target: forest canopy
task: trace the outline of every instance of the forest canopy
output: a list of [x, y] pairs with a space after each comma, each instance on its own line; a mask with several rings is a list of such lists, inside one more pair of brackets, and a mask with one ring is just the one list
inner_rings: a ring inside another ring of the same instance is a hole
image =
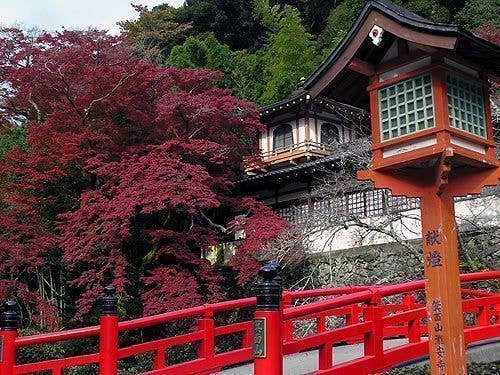
[[[186, 0], [182, 7], [175, 9], [165, 4], [153, 8], [137, 7], [140, 17], [135, 21], [120, 22], [122, 29], [134, 42], [140, 55], [166, 66], [215, 69], [224, 73], [223, 85], [231, 89], [236, 97], [248, 99], [259, 105], [264, 105], [287, 98], [298, 87], [302, 77], [307, 77], [335, 48], [347, 32], [367, 0], [255, 0], [251, 1], [237, 0], [232, 1], [214, 0]], [[496, 0], [393, 0], [397, 4], [434, 22], [454, 24], [477, 33], [495, 43], [500, 43], [500, 8]]]

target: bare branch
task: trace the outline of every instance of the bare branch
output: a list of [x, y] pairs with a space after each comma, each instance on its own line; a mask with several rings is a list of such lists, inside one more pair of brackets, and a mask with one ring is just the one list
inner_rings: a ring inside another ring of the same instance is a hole
[[28, 102], [32, 105], [36, 112], [37, 116], [37, 122], [41, 123], [43, 118], [42, 113], [38, 105], [33, 101], [31, 92], [30, 92], [27, 99], [28, 99]]
[[136, 75], [136, 73], [130, 73], [121, 78], [117, 84], [106, 94], [96, 99], [92, 100], [88, 107], [84, 110], [84, 114], [83, 119], [87, 119], [88, 116], [94, 105], [106, 99], [112, 95], [116, 90], [122, 86], [132, 77]]
[[200, 215], [209, 223], [209, 225], [217, 229], [223, 233], [225, 234], [229, 232], [229, 229], [219, 224], [215, 223], [202, 211], [200, 211]]

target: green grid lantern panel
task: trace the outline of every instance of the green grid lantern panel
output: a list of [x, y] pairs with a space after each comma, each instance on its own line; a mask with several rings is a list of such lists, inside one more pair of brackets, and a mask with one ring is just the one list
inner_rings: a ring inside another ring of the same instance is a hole
[[421, 131], [434, 127], [434, 119], [433, 98], [431, 73], [425, 73], [383, 88], [378, 91], [381, 134], [381, 139], [384, 141]]
[[484, 109], [484, 98], [481, 85], [464, 79], [454, 74], [447, 73], [446, 82], [447, 80], [447, 91], [450, 125], [453, 127], [480, 137], [486, 137], [486, 125]]

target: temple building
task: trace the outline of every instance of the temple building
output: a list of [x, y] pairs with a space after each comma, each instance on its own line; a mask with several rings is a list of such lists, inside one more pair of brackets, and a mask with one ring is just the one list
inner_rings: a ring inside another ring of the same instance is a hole
[[[420, 238], [419, 199], [392, 196], [389, 191], [369, 188], [362, 184], [344, 189], [342, 195], [326, 198], [315, 193], [329, 175], [349, 167], [349, 163], [339, 162], [352, 145], [368, 150], [383, 171], [385, 160], [412, 158], [416, 150], [438, 150], [441, 141], [447, 138], [456, 153], [466, 158], [471, 154], [481, 155], [479, 165], [493, 163], [495, 147], [492, 134], [486, 134], [487, 125], [492, 121], [488, 82], [500, 76], [500, 48], [456, 26], [436, 24], [386, 0], [368, 1], [350, 30], [339, 45], [309, 78], [305, 79], [289, 99], [260, 108], [261, 120], [268, 128], [258, 136], [262, 164], [247, 166], [245, 175], [236, 183], [240, 190], [257, 196], [287, 220], [300, 224], [315, 212], [332, 210], [373, 223], [392, 213], [407, 212], [414, 218], [402, 219], [398, 226], [403, 238]], [[486, 225], [499, 226], [498, 187], [479, 196], [463, 197], [456, 201], [457, 218], [464, 217], [463, 226], [469, 220]], [[318, 249], [333, 250], [391, 241], [380, 233], [354, 240], [355, 228], [345, 228], [328, 246], [318, 237]], [[370, 122], [377, 122], [377, 134], [371, 134]]]

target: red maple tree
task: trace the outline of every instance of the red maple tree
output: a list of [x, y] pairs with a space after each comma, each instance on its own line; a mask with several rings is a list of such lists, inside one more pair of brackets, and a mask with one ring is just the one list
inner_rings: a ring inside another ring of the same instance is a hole
[[500, 29], [490, 24], [487, 24], [483, 26], [478, 28], [477, 28], [472, 32], [479, 37], [488, 41], [496, 45], [500, 45]]
[[280, 232], [286, 223], [253, 198], [233, 196], [233, 186], [244, 158], [255, 152], [256, 133], [261, 126], [256, 109], [252, 103], [232, 97], [229, 91], [216, 88], [221, 73], [205, 70], [181, 70], [159, 67], [140, 60], [124, 40], [98, 31], [48, 33], [32, 36], [15, 29], [5, 29], [0, 40], [0, 75], [4, 83], [1, 94], [1, 120], [26, 124], [27, 132], [26, 147], [13, 148], [0, 162], [0, 299], [14, 297], [37, 305], [36, 311], [47, 321], [55, 317], [54, 310], [39, 292], [40, 286], [33, 276], [45, 268], [58, 268], [66, 283], [66, 295], [78, 296], [74, 316], [81, 318], [92, 309], [105, 284], [113, 283], [123, 297], [135, 301], [141, 298], [143, 314], [151, 314], [221, 299], [224, 295], [221, 275], [199, 254], [229, 236], [234, 228], [246, 230], [247, 238], [240, 246], [241, 257], [237, 263], [243, 283], [257, 267], [251, 253]]

